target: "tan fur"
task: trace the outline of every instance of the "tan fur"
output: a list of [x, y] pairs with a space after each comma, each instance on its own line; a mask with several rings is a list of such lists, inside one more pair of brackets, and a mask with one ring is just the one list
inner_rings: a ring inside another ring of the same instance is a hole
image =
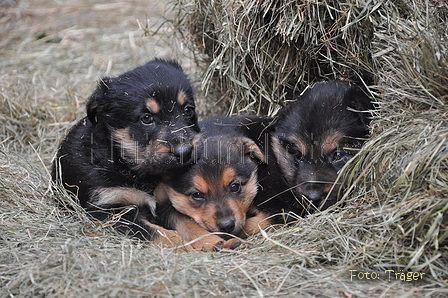
[[92, 195], [92, 200], [93, 204], [99, 206], [103, 205], [116, 204], [128, 205], [143, 206], [149, 206], [153, 214], [156, 206], [156, 202], [155, 198], [147, 193], [134, 188], [124, 187], [111, 187], [109, 188], [103, 188], [95, 190]]
[[138, 145], [131, 137], [129, 132], [129, 128], [125, 128], [121, 129], [118, 129], [113, 132], [113, 138], [116, 143], [118, 143], [122, 151], [121, 154], [127, 161], [133, 162], [137, 164], [143, 159], [143, 155], [139, 150]]
[[280, 143], [280, 142], [277, 137], [272, 137], [272, 147], [275, 155], [280, 166], [287, 181], [293, 181], [294, 179], [294, 170], [291, 165], [294, 163], [294, 157], [292, 157]]
[[259, 160], [263, 162], [267, 162], [266, 161], [264, 154], [261, 151], [259, 147], [251, 140], [247, 138], [247, 140], [245, 137], [244, 142], [244, 152], [245, 154], [249, 154]]
[[[226, 167], [223, 172], [222, 174], [221, 181], [221, 187], [225, 187], [227, 186], [234, 180], [235, 174], [234, 170], [230, 167]], [[195, 178], [198, 177], [197, 175]]]
[[182, 91], [180, 91], [177, 96], [177, 101], [181, 106], [185, 104], [186, 94]]
[[193, 177], [193, 182], [194, 186], [199, 192], [204, 193], [204, 194], [209, 192], [210, 188], [210, 186], [206, 180], [202, 177], [198, 175], [197, 175]]
[[[146, 152], [149, 154], [154, 153], [169, 153], [171, 152], [171, 148], [170, 147], [166, 142], [156, 141], [153, 148], [152, 148], [151, 152]], [[148, 149], [146, 150], [148, 151]]]
[[148, 227], [155, 231], [153, 242], [159, 244], [169, 247], [180, 247], [188, 251], [193, 251], [195, 248], [189, 245], [186, 245], [186, 242], [182, 238], [176, 231], [170, 230], [165, 229], [157, 225], [153, 224], [146, 220], [142, 220], [143, 224]]
[[244, 200], [250, 204], [255, 196], [256, 196], [258, 189], [257, 173], [255, 172], [254, 172], [244, 187], [245, 194], [245, 198]]
[[191, 246], [196, 249], [200, 250], [211, 251], [215, 250], [219, 246], [231, 249], [238, 241], [235, 237], [226, 241], [222, 238], [217, 235], [211, 234], [208, 230], [204, 229], [196, 222], [192, 219], [186, 216], [180, 215], [176, 223], [176, 230], [182, 238], [188, 242], [191, 242]]
[[253, 217], [247, 219], [245, 223], [245, 225], [241, 232], [239, 236], [241, 237], [245, 237], [251, 235], [258, 234], [260, 231], [260, 229], [265, 229], [270, 226], [273, 225], [273, 221], [268, 218], [269, 214], [261, 212], [258, 213], [258, 214]]
[[326, 136], [323, 142], [322, 141], [322, 146], [323, 154], [327, 154], [331, 152], [337, 148], [339, 144], [343, 137], [343, 135], [341, 132], [335, 131], [330, 131]]
[[217, 231], [216, 219], [214, 215], [216, 211], [215, 209], [215, 205], [211, 204], [208, 204], [202, 207], [196, 208], [192, 207], [190, 203], [191, 197], [182, 194], [178, 192], [171, 188], [167, 188], [167, 193], [174, 207], [180, 212], [187, 215], [193, 219], [204, 229], [211, 231]]
[[129, 128], [125, 128], [121, 129], [118, 129], [113, 132], [113, 140], [118, 144], [121, 149], [120, 155], [127, 161], [135, 164], [135, 168], [137, 169], [141, 166], [147, 166], [143, 161], [148, 161], [151, 163], [157, 163], [168, 156], [165, 154], [170, 154], [171, 150], [170, 146], [165, 142], [158, 140], [147, 146], [141, 149], [137, 142], [132, 139], [129, 132]]
[[154, 114], [156, 114], [160, 111], [160, 107], [158, 103], [155, 99], [151, 98], [149, 98], [146, 102], [146, 106], [149, 111]]

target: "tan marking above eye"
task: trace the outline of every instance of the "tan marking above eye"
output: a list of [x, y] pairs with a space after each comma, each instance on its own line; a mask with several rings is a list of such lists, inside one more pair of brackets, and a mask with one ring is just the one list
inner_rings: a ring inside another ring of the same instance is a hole
[[295, 145], [302, 155], [306, 155], [308, 151], [308, 146], [306, 146], [307, 142], [306, 141], [304, 142], [301, 138], [297, 137], [294, 137], [290, 138], [290, 143]]
[[232, 168], [226, 167], [223, 171], [221, 179], [221, 184], [222, 186], [226, 186], [228, 185], [234, 180], [235, 174], [234, 170]]
[[210, 189], [210, 186], [204, 178], [198, 175], [195, 175], [193, 178], [193, 183], [195, 188], [200, 192], [204, 194], [208, 193]]
[[160, 109], [160, 107], [156, 100], [152, 98], [149, 98], [146, 102], [146, 106], [149, 111], [154, 114], [158, 113]]
[[178, 103], [182, 106], [185, 104], [186, 96], [186, 95], [183, 91], [179, 91], [177, 95], [177, 99]]
[[324, 154], [326, 154], [330, 153], [334, 150], [339, 146], [339, 142], [342, 140], [343, 136], [344, 135], [340, 132], [336, 131], [330, 131], [324, 139], [322, 143], [322, 149]]

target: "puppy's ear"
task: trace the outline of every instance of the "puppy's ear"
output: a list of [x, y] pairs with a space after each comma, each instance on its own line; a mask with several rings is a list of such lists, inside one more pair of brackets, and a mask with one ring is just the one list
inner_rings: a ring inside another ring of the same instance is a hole
[[368, 94], [367, 89], [359, 84], [353, 84], [350, 88], [347, 98], [347, 106], [357, 112], [360, 121], [362, 125], [369, 125], [371, 119], [371, 115], [370, 111], [374, 109], [372, 102], [372, 98]]
[[266, 163], [266, 159], [259, 146], [256, 145], [255, 142], [248, 138], [243, 138], [242, 143], [243, 143], [244, 153], [246, 155], [250, 157], [251, 158], [255, 159], [264, 163]]
[[110, 80], [109, 78], [103, 78], [102, 80], [98, 82], [98, 85], [96, 89], [90, 97], [86, 107], [88, 119], [90, 120], [90, 122], [94, 124], [97, 123], [97, 112], [98, 108], [102, 103], [109, 87], [107, 86], [107, 82], [111, 81]]

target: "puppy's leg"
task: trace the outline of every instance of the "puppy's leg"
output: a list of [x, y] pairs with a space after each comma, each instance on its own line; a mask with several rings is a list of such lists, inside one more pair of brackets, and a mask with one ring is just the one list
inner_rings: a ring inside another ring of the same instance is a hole
[[168, 247], [183, 247], [189, 251], [193, 251], [197, 248], [190, 245], [186, 245], [185, 241], [184, 241], [176, 231], [166, 229], [162, 227], [145, 220], [141, 220], [146, 229], [154, 231], [152, 235], [152, 240], [154, 243], [161, 244]]
[[180, 234], [181, 238], [188, 242], [192, 241], [191, 246], [197, 250], [214, 251], [221, 249], [221, 248], [234, 249], [242, 243], [236, 238], [232, 238], [228, 240], [225, 240], [217, 235], [211, 233], [203, 228], [191, 218], [183, 214], [177, 212], [177, 214], [172, 218], [175, 218], [175, 230]]
[[179, 246], [186, 244], [179, 235], [174, 231], [163, 228], [153, 223], [154, 219], [154, 212], [156, 204], [154, 197], [143, 191], [134, 188], [124, 187], [113, 187], [109, 188], [101, 188], [94, 191], [90, 197], [91, 207], [88, 208], [93, 215], [99, 219], [104, 219], [112, 213], [117, 213], [117, 210], [122, 209], [127, 206], [134, 206], [129, 211], [120, 213], [119, 220], [114, 226], [120, 231], [145, 240], [149, 240], [171, 247]]
[[238, 235], [241, 237], [246, 237], [252, 235], [260, 233], [260, 229], [264, 229], [272, 225], [273, 225], [273, 221], [269, 218], [270, 215], [266, 213], [258, 211], [256, 215], [252, 217], [247, 218], [244, 226], [240, 234]]

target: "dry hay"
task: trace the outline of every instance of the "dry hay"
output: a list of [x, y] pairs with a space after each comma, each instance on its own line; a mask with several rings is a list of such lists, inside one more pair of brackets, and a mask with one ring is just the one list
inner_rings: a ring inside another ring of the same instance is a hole
[[[202, 59], [205, 70], [201, 84], [212, 94], [220, 94], [230, 107], [229, 113], [250, 111], [275, 114], [281, 105], [311, 82], [337, 78], [362, 80], [370, 86], [378, 106], [372, 126], [373, 136], [357, 158], [346, 167], [344, 174], [350, 178], [350, 188], [344, 197], [346, 206], [338, 222], [339, 238], [337, 263], [383, 270], [393, 267], [397, 270], [414, 270], [427, 272], [436, 280], [446, 282], [448, 278], [448, 42], [448, 5], [443, 1], [410, 1], [406, 2], [362, 1], [215, 1], [197, 1], [177, 2], [177, 27], [181, 34], [189, 40], [192, 51]], [[335, 243], [328, 241], [323, 250], [330, 249]]]
[[[85, 101], [100, 76], [118, 74], [155, 56], [176, 57], [159, 38], [172, 33], [171, 28], [163, 26], [156, 35], [148, 36], [137, 26], [136, 17], [145, 25], [145, 17], [150, 18], [150, 33], [154, 33], [164, 21], [152, 2], [137, 0], [125, 2], [95, 3], [79, 1], [53, 2], [42, 0], [1, 3], [0, 17], [0, 83], [0, 297], [316, 297], [401, 297], [446, 297], [447, 267], [447, 110], [445, 105], [447, 80], [446, 29], [437, 31], [435, 25], [447, 21], [445, 2], [437, 2], [437, 9], [429, 6], [426, 14], [417, 13], [403, 5], [396, 9], [390, 3], [368, 2], [364, 9], [346, 2], [346, 9], [354, 8], [352, 13], [375, 10], [372, 40], [368, 44], [372, 53], [370, 68], [377, 69], [374, 91], [380, 107], [373, 125], [374, 136], [357, 158], [347, 166], [346, 173], [352, 181], [342, 208], [309, 217], [292, 226], [264, 233], [249, 239], [254, 245], [250, 248], [220, 253], [185, 253], [131, 240], [92, 220], [64, 193], [53, 193], [50, 187], [48, 169], [60, 138], [76, 119], [83, 115]], [[247, 89], [240, 87], [234, 90], [221, 82], [236, 110], [243, 110], [247, 103], [254, 102], [248, 109], [275, 112], [285, 98], [280, 96], [320, 78], [333, 78], [347, 73], [338, 62], [331, 66], [316, 64], [312, 71], [325, 70], [319, 78], [299, 74], [294, 82], [270, 91], [255, 101], [248, 92], [270, 88], [270, 84], [263, 85], [261, 80]], [[388, 277], [384, 270], [424, 272], [424, 280], [410, 282]], [[328, 1], [326, 5], [306, 2], [314, 12], [331, 14], [336, 21], [340, 11], [331, 9], [337, 4]], [[350, 270], [379, 274], [380, 279], [369, 280], [352, 277]], [[309, 32], [320, 28], [308, 28], [308, 22], [294, 30]], [[362, 60], [353, 59], [349, 69], [361, 68]], [[71, 206], [72, 210], [59, 208], [54, 199]], [[399, 17], [403, 11], [412, 11], [409, 19]], [[214, 102], [203, 99], [199, 101], [208, 108]], [[189, 1], [182, 10], [194, 10]], [[340, 35], [340, 27], [335, 26], [334, 37]], [[239, 89], [245, 92], [243, 97], [234, 96]], [[220, 62], [221, 70], [227, 69], [227, 62]], [[265, 98], [268, 105], [257, 107]], [[285, 72], [285, 76], [293, 79], [293, 73]], [[302, 6], [305, 18], [311, 17]], [[204, 86], [216, 85], [204, 80]], [[355, 26], [348, 31], [357, 34]], [[320, 63], [328, 61], [321, 56]], [[207, 57], [197, 56], [198, 61]]]

